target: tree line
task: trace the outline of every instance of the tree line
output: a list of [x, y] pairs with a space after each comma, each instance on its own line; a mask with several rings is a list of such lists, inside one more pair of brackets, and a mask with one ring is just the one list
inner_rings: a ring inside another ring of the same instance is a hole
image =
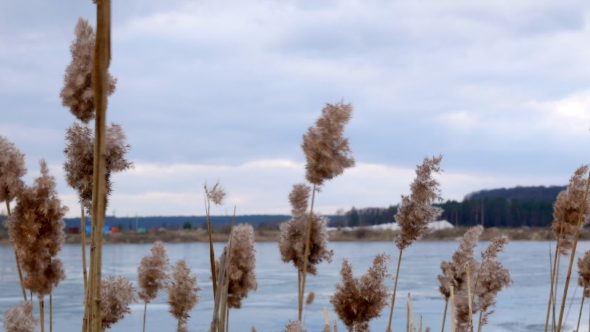
[[[444, 210], [439, 219], [448, 221], [457, 227], [467, 227], [481, 224], [485, 227], [505, 227], [509, 228], [524, 227], [546, 227], [550, 225], [553, 219], [553, 201], [545, 200], [534, 200], [522, 201], [518, 199], [508, 199], [500, 197], [495, 198], [467, 199], [460, 201], [450, 200], [440, 204], [434, 204]], [[367, 226], [395, 222], [394, 216], [397, 212], [398, 205], [392, 205], [386, 208], [378, 208], [374, 207], [358, 209], [354, 207], [347, 211], [342, 218], [333, 218], [330, 224], [334, 227], [344, 227]]]

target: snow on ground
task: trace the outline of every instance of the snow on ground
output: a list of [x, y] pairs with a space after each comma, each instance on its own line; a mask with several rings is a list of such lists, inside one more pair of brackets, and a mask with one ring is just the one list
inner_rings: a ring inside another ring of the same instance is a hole
[[[396, 231], [400, 229], [396, 222], [392, 222], [394, 223], [390, 223], [375, 225], [367, 226], [349, 227], [345, 227], [339, 228], [342, 230], [349, 231], [362, 228], [364, 229], [379, 230], [392, 230]], [[445, 220], [441, 220], [439, 221], [435, 221], [428, 223], [428, 228], [432, 230], [436, 230], [454, 228], [454, 226], [449, 222]], [[328, 227], [327, 230], [330, 231], [335, 231], [340, 230], [335, 227]]]

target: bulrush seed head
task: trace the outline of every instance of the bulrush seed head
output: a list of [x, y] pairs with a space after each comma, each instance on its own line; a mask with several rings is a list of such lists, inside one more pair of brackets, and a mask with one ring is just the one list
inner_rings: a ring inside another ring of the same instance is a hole
[[[70, 51], [72, 55], [72, 61], [66, 69], [64, 77], [64, 86], [59, 94], [62, 99], [62, 105], [70, 108], [71, 113], [77, 117], [82, 122], [86, 123], [95, 118], [94, 96], [94, 92], [92, 88], [92, 74], [95, 39], [95, 33], [87, 20], [80, 18], [76, 26], [75, 31], [76, 38], [72, 43], [70, 47]], [[115, 92], [116, 79], [108, 73], [108, 89], [107, 93], [110, 95]]]
[[[77, 191], [80, 202], [89, 214], [91, 213], [93, 180], [94, 154], [94, 135], [92, 130], [87, 126], [74, 123], [67, 131], [66, 137], [67, 145], [64, 151], [67, 160], [64, 164], [64, 168], [68, 185]], [[125, 159], [125, 155], [130, 147], [126, 142], [126, 138], [120, 125], [116, 124], [112, 124], [107, 128], [106, 137], [106, 178], [107, 200], [112, 190], [112, 183], [110, 179], [113, 172], [120, 172], [133, 167], [132, 163]]]
[[350, 120], [353, 108], [350, 104], [346, 104], [341, 102], [334, 104], [327, 104], [322, 110], [322, 115], [316, 122], [315, 126], [308, 128], [307, 134], [304, 134], [302, 147], [307, 160], [306, 171], [306, 177], [309, 182], [318, 186], [322, 185], [324, 181], [329, 180], [343, 173], [344, 169], [354, 166], [354, 159], [351, 155], [348, 139], [343, 136], [344, 125]]
[[586, 251], [583, 256], [578, 259], [578, 274], [579, 272], [578, 285], [584, 289], [584, 297], [590, 297], [590, 251]]
[[164, 245], [161, 241], [157, 241], [151, 249], [151, 254], [142, 258], [140, 265], [138, 268], [138, 284], [140, 288], [138, 295], [140, 299], [147, 303], [156, 298], [157, 292], [166, 286], [166, 281], [168, 277], [169, 259]]
[[416, 240], [428, 233], [427, 223], [434, 220], [444, 211], [440, 208], [431, 205], [436, 201], [442, 201], [438, 181], [432, 178], [432, 172], [439, 173], [441, 172], [439, 165], [442, 159], [442, 156], [430, 158], [424, 158], [423, 164], [418, 166], [416, 170], [417, 177], [411, 185], [411, 196], [402, 196], [402, 200], [395, 218], [398, 224], [401, 229], [401, 233], [396, 237], [395, 242], [397, 247], [402, 250], [409, 246]]
[[385, 283], [385, 280], [391, 276], [387, 273], [386, 261], [391, 257], [385, 253], [377, 255], [367, 273], [360, 278], [353, 278], [352, 266], [348, 260], [344, 258], [341, 272], [342, 284], [336, 284], [336, 291], [330, 299], [335, 311], [343, 322], [351, 332], [356, 331], [369, 331], [369, 327], [368, 322], [372, 319], [380, 316], [381, 311], [387, 304], [390, 293]]
[[209, 190], [206, 184], [204, 186], [207, 197], [207, 199], [214, 202], [214, 204], [219, 205], [223, 204], [223, 200], [226, 194], [224, 190], [221, 186], [219, 182], [217, 182], [214, 186], [214, 187]]
[[0, 202], [8, 201], [9, 202], [13, 200], [20, 191], [25, 187], [21, 177], [26, 174], [24, 155], [18, 150], [14, 144], [4, 137], [0, 135]]
[[101, 281], [101, 316], [103, 331], [107, 329], [120, 320], [127, 314], [131, 312], [130, 308], [130, 304], [137, 301], [135, 297], [135, 288], [129, 280], [121, 276], [116, 277], [112, 276], [108, 276]]
[[[588, 165], [583, 165], [576, 170], [567, 187], [564, 191], [560, 192], [553, 206], [554, 211], [553, 215], [554, 219], [552, 223], [552, 229], [557, 241], [560, 254], [564, 255], [568, 255], [573, 245], [574, 238], [578, 227], [578, 222], [581, 210], [584, 194], [586, 182], [586, 175], [588, 171]], [[585, 203], [585, 210], [582, 222], [583, 226], [590, 218], [590, 205], [588, 199]]]
[[[280, 229], [281, 233], [278, 245], [281, 253], [281, 258], [285, 263], [292, 262], [299, 271], [303, 271], [307, 224], [310, 217], [307, 211], [308, 201], [311, 191], [310, 187], [304, 184], [295, 184], [289, 197], [292, 207], [292, 212], [293, 218], [287, 222], [281, 224]], [[310, 244], [308, 260], [307, 272], [313, 275], [317, 274], [317, 265], [325, 260], [331, 262], [333, 251], [327, 248], [328, 241], [327, 224], [327, 219], [314, 213], [312, 217], [312, 222]]]
[[22, 301], [19, 305], [10, 308], [4, 312], [3, 319], [3, 327], [6, 332], [34, 332], [37, 324], [38, 320], [34, 318], [33, 313], [33, 306], [31, 301]]
[[65, 238], [63, 231], [65, 224], [62, 219], [68, 209], [62, 206], [55, 189], [56, 185], [54, 177], [49, 175], [49, 171], [44, 160], [40, 160], [41, 176], [36, 178], [33, 186], [23, 189], [18, 196], [18, 202], [11, 217], [5, 223], [9, 230], [9, 236], [18, 254], [21, 267], [25, 274], [23, 281], [24, 287], [37, 294], [41, 299], [52, 291], [65, 276], [61, 260], [55, 257], [60, 250]]
[[197, 287], [197, 278], [190, 275], [190, 269], [187, 265], [185, 260], [179, 260], [173, 268], [171, 282], [167, 284], [168, 299], [168, 303], [170, 306], [170, 312], [175, 318], [179, 320], [179, 329], [176, 331], [187, 331], [186, 326], [189, 317], [190, 317], [188, 313], [199, 303], [199, 292], [201, 289]]

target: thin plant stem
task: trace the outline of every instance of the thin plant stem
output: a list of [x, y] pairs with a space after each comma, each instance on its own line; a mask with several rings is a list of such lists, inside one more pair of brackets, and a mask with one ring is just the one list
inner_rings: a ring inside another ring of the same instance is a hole
[[555, 269], [555, 274], [554, 293], [552, 307], [553, 312], [552, 315], [552, 331], [555, 332], [557, 331], [557, 319], [556, 314], [557, 310], [556, 309], [558, 293], [558, 285], [560, 265], [560, 259], [561, 257], [559, 253], [557, 253], [557, 259], [556, 263], [554, 267], [556, 270]]
[[81, 227], [80, 231], [81, 237], [82, 255], [83, 273], [84, 292], [84, 296], [86, 296], [87, 284], [87, 273], [86, 252], [86, 243], [85, 222], [84, 208], [81, 204]]
[[144, 307], [143, 324], [143, 332], [145, 332], [146, 320], [147, 305], [147, 301], [144, 302]]
[[49, 331], [52, 332], [52, 293], [50, 293], [49, 296], [49, 301], [50, 305], [49, 312]]
[[[22, 273], [16, 249], [13, 245], [14, 254], [19, 278], [19, 280], [24, 300], [26, 301], [27, 299], [26, 292], [24, 288], [23, 281]], [[5, 202], [6, 203], [7, 211], [7, 216], [10, 217], [11, 215], [10, 205], [7, 199]]]
[[585, 208], [587, 204], [587, 196], [590, 183], [590, 173], [586, 183], [586, 185], [581, 207], [573, 245], [571, 252], [569, 265], [565, 283], [564, 288], [563, 300], [562, 300], [560, 312], [558, 325], [557, 326], [558, 330], [556, 331], [560, 332], [563, 319], [563, 316], [565, 307], [565, 303], [567, 299], [567, 293], [570, 280], [571, 276], [572, 268], [574, 262], [575, 254], [576, 250], [583, 218], [585, 212]]
[[444, 310], [443, 319], [442, 325], [441, 332], [444, 332], [446, 319], [448, 304], [449, 300], [447, 299], [445, 299], [445, 306]]
[[456, 330], [455, 323], [456, 325], [455, 316], [455, 308], [454, 293], [454, 289], [452, 286], [450, 289], [450, 298], [451, 304], [450, 308], [451, 328], [451, 332], [455, 332]]
[[576, 331], [579, 332], [579, 328], [581, 319], [584, 302], [586, 290], [586, 288], [584, 288], [584, 290], [582, 294], [582, 299], [580, 307], [579, 315], [577, 323]]
[[207, 195], [205, 192], [205, 203], [208, 233], [209, 240], [210, 258], [211, 271], [212, 277], [213, 290], [214, 298], [216, 293], [217, 287], [216, 281], [217, 281], [216, 275], [215, 264], [215, 257], [212, 238], [212, 228], [210, 218], [210, 203], [207, 197]]
[[403, 250], [400, 250], [396, 272], [394, 284], [394, 289], [392, 295], [388, 325], [386, 332], [390, 332], [391, 331], [391, 327], [394, 308], [395, 302], [396, 293], [400, 268], [402, 257]]
[[304, 254], [304, 262], [302, 274], [302, 279], [299, 300], [299, 304], [298, 319], [301, 323], [302, 318], [303, 300], [303, 296], [305, 291], [305, 287], [309, 252], [310, 248], [311, 234], [313, 219], [313, 211], [315, 198], [316, 188], [316, 184], [314, 184], [312, 194], [312, 198], [307, 228], [306, 241], [305, 249]]
[[554, 275], [555, 271], [552, 262], [551, 245], [549, 245], [549, 254], [550, 274], [550, 292], [548, 301], [546, 317], [545, 328], [544, 332], [547, 332], [548, 328], [549, 320], [551, 309], [551, 304], [553, 301], [553, 295]]
[[466, 262], [465, 266], [466, 268], [467, 285], [468, 295], [469, 318], [469, 327], [471, 331], [472, 332], [473, 332], [473, 326], [472, 307], [471, 295], [470, 278], [470, 273], [469, 262]]
[[482, 316], [483, 312], [481, 309], [480, 312], [478, 322], [478, 332], [481, 332], [482, 328]]
[[39, 300], [39, 304], [40, 316], [40, 320], [41, 332], [44, 332], [44, 301], [40, 299]]
[[576, 295], [579, 285], [576, 285], [575, 291], [570, 300], [570, 304], [569, 304], [567, 312], [565, 316], [564, 325], [565, 325], [568, 320], [570, 311], [573, 304], [574, 298], [575, 300]]

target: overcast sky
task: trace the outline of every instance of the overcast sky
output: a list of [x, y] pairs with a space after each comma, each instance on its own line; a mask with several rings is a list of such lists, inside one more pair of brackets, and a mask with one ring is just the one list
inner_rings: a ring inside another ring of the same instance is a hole
[[[358, 165], [326, 184], [316, 200], [319, 211], [331, 215], [341, 208], [397, 205], [402, 194], [408, 194], [415, 167], [425, 156], [444, 155], [440, 179], [443, 198], [460, 200], [471, 191], [521, 185], [564, 185], [577, 167], [590, 161], [590, 3], [583, 1], [389, 1], [366, 0], [358, 1], [199, 1], [113, 0], [112, 51], [111, 73], [118, 78], [117, 91], [110, 99], [107, 120], [122, 125], [131, 146], [128, 157], [135, 165], [134, 169], [114, 176], [114, 190], [107, 213], [119, 216], [180, 215], [203, 215], [203, 184], [219, 180], [229, 193], [224, 206], [213, 208], [213, 214], [230, 213], [236, 204], [238, 214], [289, 213], [288, 195], [293, 184], [304, 181], [305, 158], [300, 147], [303, 132], [314, 123], [326, 103], [351, 102], [355, 113], [345, 130]], [[71, 60], [69, 49], [78, 17], [88, 18], [94, 26], [96, 13], [92, 1], [2, 0], [0, 6], [0, 135], [7, 137], [26, 155], [28, 184], [39, 174], [39, 159], [45, 158], [57, 180], [59, 194], [70, 210], [68, 216], [79, 216], [76, 193], [65, 182], [62, 168], [65, 131], [76, 120], [59, 100], [65, 69]]]

